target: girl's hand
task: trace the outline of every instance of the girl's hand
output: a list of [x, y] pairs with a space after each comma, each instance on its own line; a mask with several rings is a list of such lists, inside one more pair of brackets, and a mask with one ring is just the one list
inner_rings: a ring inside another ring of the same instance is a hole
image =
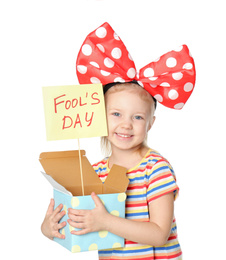
[[54, 211], [54, 203], [55, 205], [54, 199], [51, 199], [46, 215], [43, 222], [41, 226], [41, 230], [44, 235], [50, 239], [53, 240], [54, 236], [55, 237], [62, 239], [65, 239], [65, 236], [59, 233], [59, 229], [64, 228], [62, 227], [66, 226], [66, 222], [59, 223], [60, 219], [67, 213], [65, 211], [61, 211], [63, 207], [63, 206], [61, 203]]
[[90, 210], [84, 210], [68, 209], [68, 215], [69, 217], [68, 222], [72, 227], [80, 229], [81, 230], [76, 231], [76, 230], [71, 231], [71, 234], [80, 235], [81, 235], [92, 232], [106, 230], [106, 221], [109, 214], [105, 208], [99, 197], [93, 192], [91, 195], [96, 207], [94, 209]]

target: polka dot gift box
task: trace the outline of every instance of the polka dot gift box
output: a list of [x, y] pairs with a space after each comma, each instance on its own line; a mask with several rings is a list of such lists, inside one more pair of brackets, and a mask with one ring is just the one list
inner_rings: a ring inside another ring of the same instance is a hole
[[[59, 232], [63, 233], [66, 237], [65, 241], [57, 238], [53, 239], [65, 247], [73, 253], [85, 251], [113, 248], [124, 247], [124, 239], [106, 231], [94, 232], [79, 236], [75, 235], [71, 235], [70, 233], [74, 228], [67, 224], [68, 225]], [[95, 205], [91, 197], [92, 196], [79, 196], [73, 197], [62, 193], [54, 189], [54, 196], [56, 205], [63, 203], [65, 212], [67, 212], [68, 208], [81, 209], [94, 209]], [[126, 198], [125, 193], [118, 193], [114, 194], [104, 194], [98, 195], [102, 201], [106, 208], [108, 212], [114, 215], [121, 217], [125, 217], [125, 200]], [[68, 217], [66, 214], [61, 221], [67, 221]]]
[[[125, 216], [125, 204], [126, 196], [125, 192], [129, 182], [128, 178], [126, 176], [126, 169], [116, 165], [113, 166], [104, 184], [101, 181], [91, 165], [85, 155], [85, 151], [81, 151], [81, 159], [83, 175], [84, 191], [84, 196], [83, 196], [81, 177], [79, 165], [79, 151], [65, 151], [61, 152], [48, 152], [40, 154], [40, 161], [46, 173], [44, 174], [54, 187], [54, 194], [55, 206], [63, 203], [66, 214], [61, 220], [61, 222], [68, 220], [68, 208], [81, 209], [92, 209], [96, 206], [90, 195], [93, 191], [99, 196], [108, 212], [114, 215], [124, 218]], [[54, 238], [55, 241], [63, 246], [73, 253], [85, 251], [124, 247], [124, 239], [111, 233], [106, 231], [94, 232], [79, 236], [71, 234], [71, 232], [74, 228], [67, 224], [60, 232], [65, 235], [65, 239]], [[120, 178], [120, 182], [116, 181]]]

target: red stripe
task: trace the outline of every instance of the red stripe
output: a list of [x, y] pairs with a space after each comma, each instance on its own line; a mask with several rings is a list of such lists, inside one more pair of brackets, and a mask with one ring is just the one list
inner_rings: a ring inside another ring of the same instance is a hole
[[146, 187], [145, 183], [144, 185], [135, 185], [137, 186], [133, 185], [135, 186], [131, 185], [127, 188], [127, 190], [131, 190], [138, 189], [146, 188]]
[[[138, 257], [127, 258], [126, 256], [125, 260], [154, 260], [155, 259], [154, 256], [141, 257], [141, 258], [137, 256]], [[113, 258], [112, 257], [110, 258], [111, 260], [115, 260], [124, 259], [120, 257], [119, 258], [117, 257], [118, 258]], [[106, 259], [102, 258], [100, 259]], [[106, 258], [107, 259], [110, 259], [108, 258]]]
[[[176, 191], [175, 187], [165, 192], [160, 194], [157, 196], [155, 196], [148, 200], [148, 204], [149, 203], [154, 200], [162, 196], [174, 191], [175, 189]], [[177, 190], [179, 190], [178, 187]]]
[[100, 164], [105, 165], [106, 163], [106, 161], [104, 160], [99, 162], [98, 162], [92, 165], [93, 167], [97, 167], [97, 165], [99, 169], [100, 165]]
[[98, 174], [99, 178], [103, 178], [109, 175], [108, 174], [108, 173], [104, 174], [99, 174], [99, 176]]
[[125, 240], [125, 245], [134, 244], [138, 244], [138, 243], [131, 241]]
[[154, 180], [150, 182], [153, 183], [155, 183], [153, 182], [163, 179], [167, 177], [172, 177], [172, 175], [169, 171], [169, 173], [165, 173], [162, 175], [158, 177], [152, 179]]
[[[137, 242], [129, 241], [130, 240], [125, 240], [125, 245], [138, 244]], [[177, 239], [177, 235], [173, 236], [170, 236], [168, 239], [168, 241], [172, 240]], [[144, 221], [147, 222], [149, 221]]]
[[126, 202], [126, 207], [137, 207], [141, 206], [139, 207], [143, 206], [147, 206], [147, 203], [142, 203], [128, 204]]
[[170, 236], [168, 239], [168, 241], [172, 240], [177, 239], [177, 236]]

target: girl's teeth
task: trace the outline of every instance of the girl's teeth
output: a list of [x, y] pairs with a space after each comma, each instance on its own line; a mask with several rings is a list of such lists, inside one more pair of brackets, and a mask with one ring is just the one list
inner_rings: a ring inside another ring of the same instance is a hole
[[117, 134], [121, 137], [126, 137], [124, 138], [128, 137], [131, 137], [131, 135], [129, 135]]

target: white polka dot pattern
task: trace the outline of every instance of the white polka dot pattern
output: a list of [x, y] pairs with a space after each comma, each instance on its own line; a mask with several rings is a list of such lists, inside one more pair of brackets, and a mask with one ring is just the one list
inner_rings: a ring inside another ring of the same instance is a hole
[[104, 85], [113, 82], [128, 82], [132, 80], [136, 80], [154, 97], [165, 106], [174, 109], [181, 109], [189, 98], [194, 88], [196, 75], [194, 61], [192, 57], [190, 56], [188, 47], [184, 44], [178, 48], [163, 55], [155, 61], [148, 64], [137, 72], [134, 62], [130, 54], [121, 39], [114, 31], [108, 23], [105, 23], [99, 27], [88, 35], [83, 43], [78, 55], [76, 65], [77, 74], [80, 84], [98, 83], [100, 82]]
[[[124, 247], [124, 239], [109, 232], [104, 230], [102, 231], [89, 233], [85, 235], [81, 236], [71, 234], [72, 231], [77, 229], [68, 224], [64, 228], [60, 230], [60, 233], [65, 235], [65, 239], [54, 238], [54, 240], [69, 250], [74, 253], [79, 252], [94, 250], [99, 250], [120, 247]], [[79, 209], [93, 209], [95, 206], [95, 204], [91, 197], [92, 196], [70, 196], [54, 189], [54, 195], [55, 205], [63, 204], [66, 215], [59, 221], [61, 222], [65, 221], [67, 223], [69, 217], [68, 214], [68, 208]], [[102, 194], [98, 195], [104, 205], [110, 214], [123, 218], [125, 217], [125, 209], [126, 193], [115, 193], [113, 194]]]

